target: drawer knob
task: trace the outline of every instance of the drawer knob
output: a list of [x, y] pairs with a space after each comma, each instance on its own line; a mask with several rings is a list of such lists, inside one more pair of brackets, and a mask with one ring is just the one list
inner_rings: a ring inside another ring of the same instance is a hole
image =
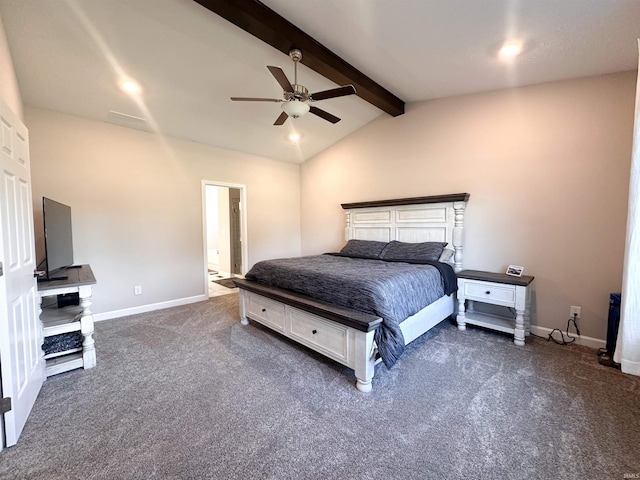
[[490, 291], [486, 291], [485, 294], [489, 295], [491, 292]]
[[312, 334], [316, 334], [317, 332], [317, 331], [315, 328], [313, 331], [312, 329]]
[[266, 312], [266, 308], [262, 308], [261, 312], [262, 310], [262, 312]]

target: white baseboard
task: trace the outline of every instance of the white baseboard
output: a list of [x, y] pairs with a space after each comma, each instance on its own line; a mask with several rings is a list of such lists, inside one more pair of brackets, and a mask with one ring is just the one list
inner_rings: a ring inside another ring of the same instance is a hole
[[134, 307], [102, 313], [94, 314], [94, 321], [102, 321], [137, 314], [163, 309], [189, 304], [198, 302], [208, 300], [208, 296], [206, 294], [173, 300], [151, 304]]
[[[597, 349], [606, 347], [606, 341], [604, 340], [586, 336], [577, 336], [574, 331], [569, 333], [577, 339], [573, 343]], [[553, 329], [531, 325], [531, 330], [533, 334], [543, 337], [547, 337], [553, 330]], [[566, 338], [566, 333], [564, 330], [563, 333]], [[554, 336], [555, 339], [559, 337]]]

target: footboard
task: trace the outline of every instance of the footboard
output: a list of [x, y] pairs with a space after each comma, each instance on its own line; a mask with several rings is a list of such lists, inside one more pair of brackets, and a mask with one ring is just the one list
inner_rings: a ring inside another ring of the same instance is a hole
[[304, 345], [354, 370], [357, 379], [356, 386], [360, 391], [367, 392], [371, 391], [376, 357], [374, 342], [374, 333], [383, 320], [373, 315], [327, 304], [280, 289], [245, 280], [233, 280], [240, 290], [240, 313], [241, 321], [245, 326], [250, 319], [260, 323], [299, 343]]

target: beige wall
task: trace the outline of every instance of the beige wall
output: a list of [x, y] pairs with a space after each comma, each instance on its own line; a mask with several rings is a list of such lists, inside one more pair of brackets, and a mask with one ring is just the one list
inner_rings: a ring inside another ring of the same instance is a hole
[[19, 118], [23, 119], [22, 103], [11, 55], [8, 45], [4, 28], [1, 16], [0, 18], [0, 97], [4, 102]]
[[[33, 192], [38, 257], [42, 259], [42, 195], [72, 206], [75, 264], [87, 263], [92, 266], [98, 282], [94, 289], [93, 313], [102, 313], [205, 295], [206, 256], [204, 247], [202, 201], [202, 180], [245, 185], [247, 194], [248, 236], [249, 257], [245, 268], [263, 258], [300, 255], [300, 166], [210, 147], [192, 142], [163, 137], [149, 133], [26, 106], [25, 122], [30, 131]], [[143, 295], [134, 296], [134, 285], [142, 286]]]
[[541, 327], [566, 329], [570, 305], [582, 305], [581, 335], [605, 339], [609, 293], [621, 290], [635, 91], [635, 72], [623, 73], [496, 92], [443, 99], [408, 105], [405, 116], [376, 120], [302, 166], [302, 236], [303, 254], [334, 250], [343, 244], [344, 217], [339, 203], [463, 192], [471, 193], [466, 218], [464, 267], [503, 272], [508, 264], [524, 265], [526, 274], [535, 275], [535, 323]]

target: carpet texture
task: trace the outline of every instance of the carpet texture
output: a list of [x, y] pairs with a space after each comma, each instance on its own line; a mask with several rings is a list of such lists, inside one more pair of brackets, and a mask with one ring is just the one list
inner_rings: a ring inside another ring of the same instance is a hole
[[447, 320], [410, 345], [392, 370], [378, 364], [371, 394], [356, 391], [354, 373], [252, 322], [248, 327], [239, 323], [237, 294], [216, 297], [205, 302], [96, 323], [97, 368], [90, 370], [76, 370], [47, 379], [18, 444], [0, 453], [0, 479], [244, 479], [623, 479], [625, 474], [640, 475], [640, 379], [598, 364], [595, 350], [573, 345], [564, 347], [531, 336], [524, 347], [516, 347], [508, 336], [475, 328], [461, 332]]

